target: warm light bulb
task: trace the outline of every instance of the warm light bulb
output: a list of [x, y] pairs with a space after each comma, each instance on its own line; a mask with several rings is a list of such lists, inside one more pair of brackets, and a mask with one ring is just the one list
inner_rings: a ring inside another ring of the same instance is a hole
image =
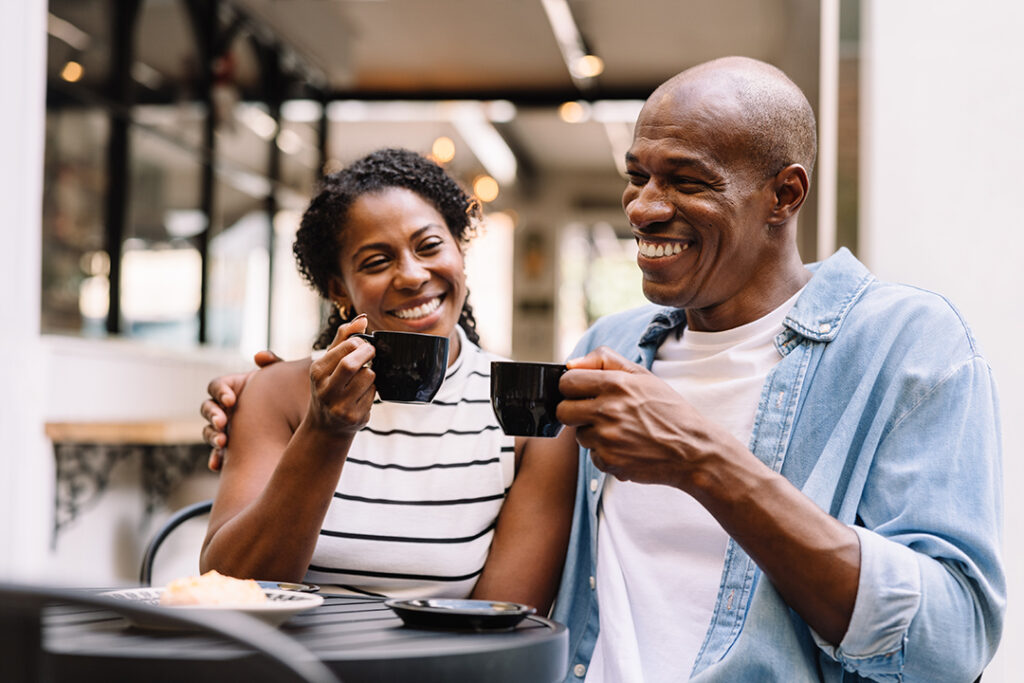
[[455, 155], [455, 144], [449, 137], [441, 136], [434, 141], [432, 147], [432, 155], [438, 162], [443, 164], [451, 161]]
[[484, 202], [490, 202], [497, 198], [499, 191], [499, 186], [496, 180], [490, 176], [486, 175], [481, 175], [476, 178], [473, 183], [473, 189], [475, 196]]
[[576, 101], [568, 101], [559, 106], [558, 112], [561, 119], [567, 123], [579, 123], [589, 119], [589, 104]]
[[604, 69], [604, 62], [599, 56], [587, 54], [576, 60], [573, 66], [574, 75], [580, 78], [592, 78], [601, 74]]
[[75, 61], [68, 61], [64, 66], [61, 72], [61, 77], [68, 82], [77, 82], [83, 77], [84, 70], [81, 64]]

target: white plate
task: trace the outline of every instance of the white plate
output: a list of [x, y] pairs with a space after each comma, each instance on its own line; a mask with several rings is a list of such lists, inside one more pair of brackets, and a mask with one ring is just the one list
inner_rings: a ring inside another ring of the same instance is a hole
[[[323, 597], [319, 595], [288, 590], [263, 589], [268, 599], [263, 603], [240, 605], [179, 605], [161, 607], [170, 610], [185, 610], [192, 614], [200, 615], [204, 613], [231, 610], [256, 617], [273, 626], [278, 626], [295, 614], [317, 607], [323, 603]], [[157, 606], [164, 589], [158, 587], [129, 589], [105, 592], [101, 595]], [[182, 626], [156, 618], [152, 620], [129, 617], [129, 621], [138, 627], [164, 629], [182, 629]]]

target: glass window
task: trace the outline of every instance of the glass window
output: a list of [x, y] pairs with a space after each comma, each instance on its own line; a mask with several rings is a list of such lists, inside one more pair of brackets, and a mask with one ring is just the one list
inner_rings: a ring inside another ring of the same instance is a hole
[[104, 334], [107, 311], [109, 259], [104, 249], [105, 153], [108, 126], [105, 112], [96, 108], [64, 106], [48, 110], [46, 122], [43, 209], [42, 311], [41, 324], [43, 332], [80, 332]]
[[238, 171], [217, 173], [215, 189], [215, 212], [208, 256], [210, 281], [207, 314], [208, 331], [207, 342], [216, 346], [254, 351], [267, 347], [269, 278], [269, 245], [270, 225], [264, 200], [271, 188], [268, 181], [262, 177]]
[[292, 191], [308, 197], [313, 194], [315, 182], [319, 176], [320, 156], [318, 134], [314, 123], [283, 119], [276, 142], [281, 155], [281, 183]]
[[559, 320], [556, 345], [560, 358], [566, 358], [587, 328], [600, 317], [649, 303], [644, 296], [642, 288], [642, 276], [636, 263], [637, 243], [624, 226], [620, 233], [609, 223], [599, 222], [591, 225], [577, 223], [566, 226], [561, 232], [560, 249], [560, 279], [558, 295]]
[[106, 173], [106, 153], [109, 130], [107, 111], [96, 101], [108, 78], [110, 17], [110, 0], [51, 0], [49, 6], [47, 56], [47, 105], [42, 216], [43, 238], [41, 297], [41, 331], [104, 334], [107, 309], [109, 258], [104, 248]]
[[[282, 203], [287, 207], [279, 210], [274, 220], [275, 238], [275, 259], [273, 271], [273, 322], [271, 332], [271, 347], [285, 358], [307, 357], [330, 308], [322, 303], [318, 294], [308, 286], [299, 273], [292, 252], [292, 246], [306, 202], [304, 197], [298, 201]], [[244, 352], [256, 351], [259, 347], [243, 347]]]
[[200, 209], [200, 164], [194, 151], [150, 128], [137, 125], [130, 130], [130, 163], [127, 216], [121, 265], [121, 331], [126, 336], [144, 338], [175, 346], [191, 346], [198, 340], [198, 317], [202, 268], [202, 258], [192, 239], [205, 228], [205, 220]]

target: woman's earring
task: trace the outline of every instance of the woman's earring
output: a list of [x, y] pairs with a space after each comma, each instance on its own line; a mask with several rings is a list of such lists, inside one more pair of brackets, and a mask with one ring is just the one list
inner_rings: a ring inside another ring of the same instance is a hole
[[348, 316], [348, 310], [345, 305], [340, 303], [335, 303], [336, 307], [339, 314], [342, 320], [346, 320]]

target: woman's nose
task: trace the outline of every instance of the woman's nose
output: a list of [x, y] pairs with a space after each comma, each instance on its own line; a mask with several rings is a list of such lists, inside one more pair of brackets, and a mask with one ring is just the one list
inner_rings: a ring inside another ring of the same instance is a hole
[[413, 257], [405, 257], [400, 260], [395, 279], [395, 286], [404, 289], [414, 289], [418, 288], [430, 280], [430, 272], [419, 260]]
[[675, 209], [671, 202], [667, 201], [663, 193], [649, 181], [642, 186], [629, 188], [624, 196], [624, 210], [631, 224], [635, 227], [642, 228], [654, 223], [664, 222], [670, 220], [674, 214]]

